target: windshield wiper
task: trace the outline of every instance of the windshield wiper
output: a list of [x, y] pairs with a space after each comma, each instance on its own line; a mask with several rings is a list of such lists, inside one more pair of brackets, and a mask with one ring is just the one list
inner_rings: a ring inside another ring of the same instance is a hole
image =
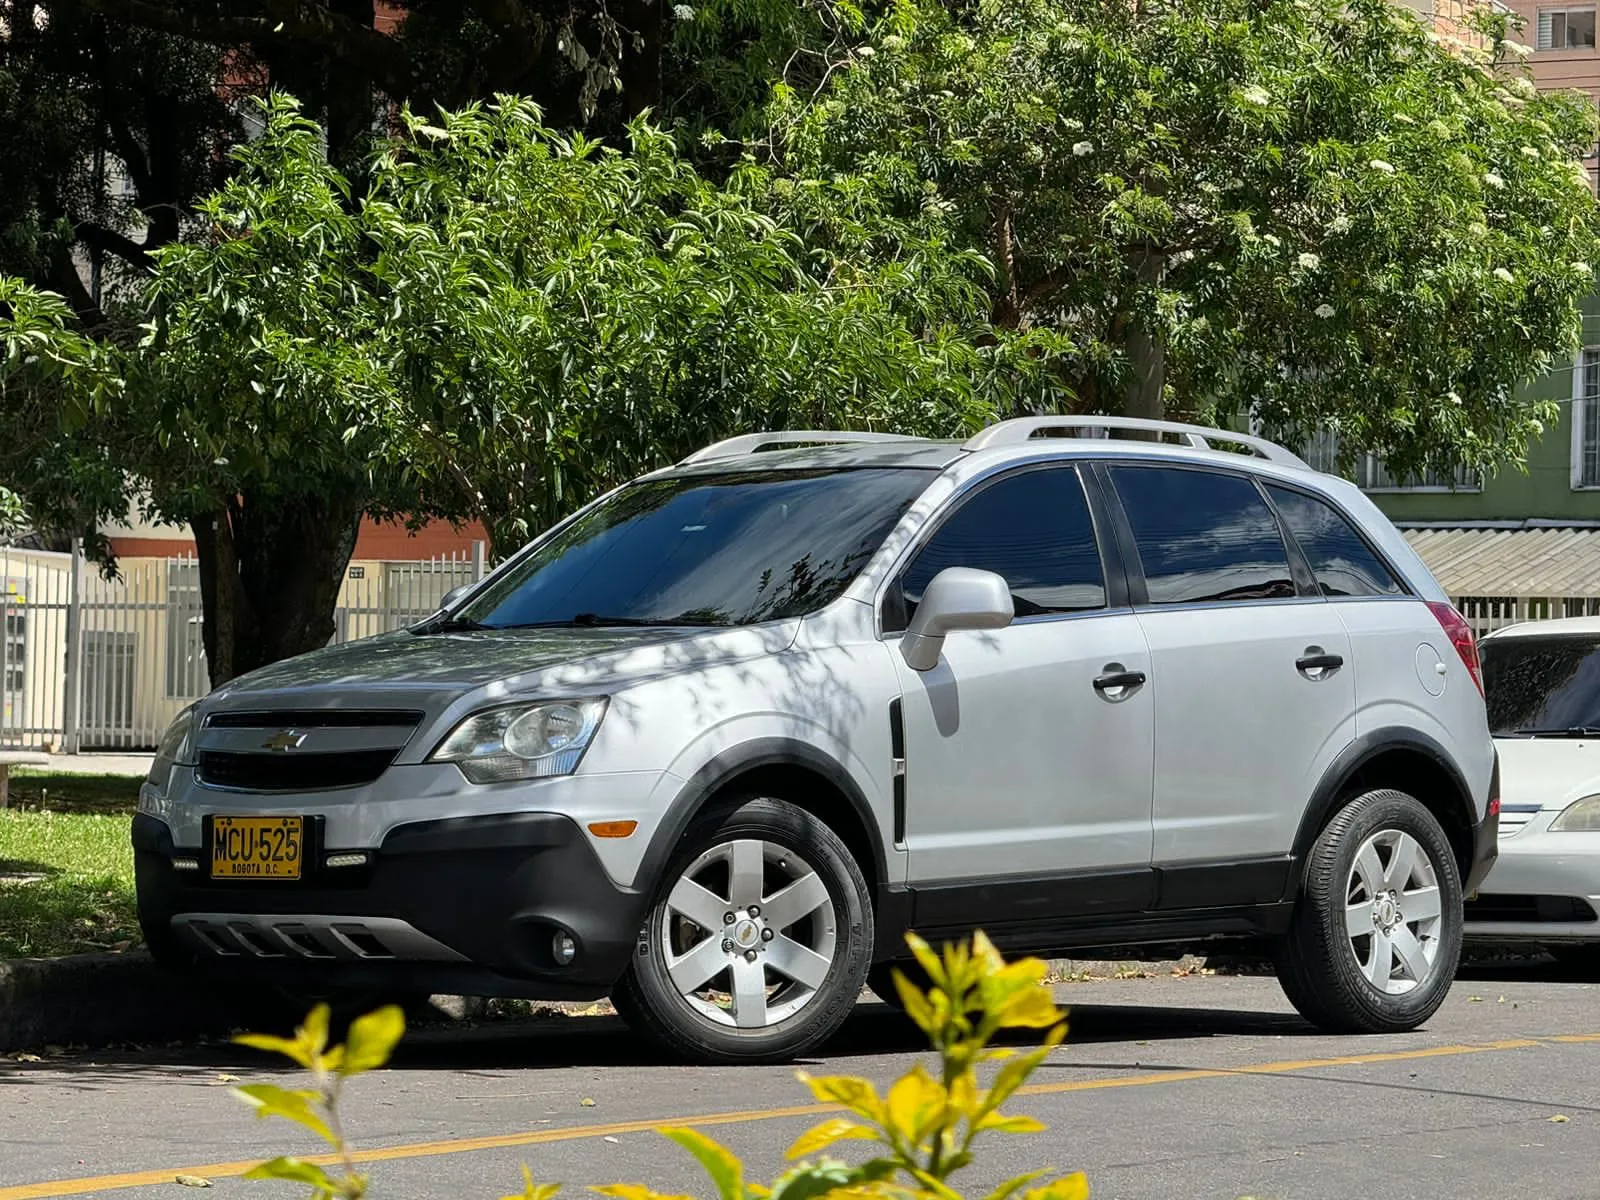
[[623, 616], [614, 616], [585, 612], [564, 620], [532, 622], [493, 627], [505, 629], [572, 628], [608, 628], [694, 627], [698, 628], [719, 627], [717, 623], [700, 620], [658, 617], [642, 618]]
[[415, 627], [411, 631], [414, 635], [423, 636], [441, 633], [477, 631], [490, 628], [470, 618], [458, 617], [444, 617], [440, 616]]
[[1533, 738], [1600, 738], [1600, 727], [1592, 726], [1573, 726], [1561, 728], [1527, 729], [1515, 730], [1512, 735]]

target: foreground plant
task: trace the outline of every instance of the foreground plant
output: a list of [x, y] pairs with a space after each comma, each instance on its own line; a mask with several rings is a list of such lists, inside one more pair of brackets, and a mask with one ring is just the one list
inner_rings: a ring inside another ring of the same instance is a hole
[[[817, 1200], [821, 1197], [911, 1196], [961, 1200], [950, 1177], [974, 1161], [974, 1145], [981, 1133], [1038, 1133], [1046, 1127], [1029, 1116], [1002, 1114], [1001, 1109], [1066, 1034], [1065, 1016], [1045, 984], [1046, 965], [1033, 957], [1007, 963], [982, 932], [937, 954], [915, 934], [906, 940], [929, 984], [925, 991], [897, 971], [894, 979], [904, 1009], [925, 1034], [939, 1058], [937, 1075], [918, 1064], [881, 1095], [869, 1080], [852, 1076], [799, 1076], [822, 1104], [842, 1108], [850, 1115], [829, 1117], [796, 1140], [787, 1156], [797, 1164], [768, 1186], [746, 1181], [741, 1159], [693, 1128], [663, 1128], [662, 1134], [691, 1153], [706, 1171], [721, 1200]], [[281, 1116], [310, 1129], [334, 1148], [334, 1155], [316, 1161], [279, 1157], [253, 1169], [246, 1178], [288, 1180], [310, 1186], [313, 1200], [360, 1200], [367, 1187], [338, 1123], [337, 1107], [342, 1086], [353, 1075], [384, 1064], [404, 1030], [400, 1009], [383, 1008], [353, 1023], [347, 1045], [328, 1048], [328, 1009], [319, 1005], [292, 1039], [250, 1035], [237, 1039], [243, 1044], [284, 1054], [312, 1072], [313, 1088], [298, 1091], [258, 1084], [234, 1089], [263, 1116]], [[1089, 1195], [1086, 1178], [1079, 1172], [1034, 1187], [1048, 1172], [1036, 1171], [1011, 1178], [989, 1193], [985, 1200], [1083, 1200]], [[852, 1140], [876, 1143], [878, 1154], [858, 1165], [819, 1155], [839, 1143]], [[615, 1184], [591, 1189], [616, 1200], [688, 1200], [661, 1194], [642, 1184]], [[1005, 1030], [1045, 1029], [1042, 1045], [1023, 1053], [990, 1044]], [[523, 1192], [504, 1200], [551, 1200], [560, 1185], [538, 1183], [525, 1167]], [[1002, 1062], [986, 1087], [978, 1078], [980, 1067]]]

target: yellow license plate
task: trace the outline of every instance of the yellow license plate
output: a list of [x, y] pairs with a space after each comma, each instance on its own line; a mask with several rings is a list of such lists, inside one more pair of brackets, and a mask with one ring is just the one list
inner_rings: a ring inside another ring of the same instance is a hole
[[301, 877], [304, 841], [304, 820], [301, 816], [283, 817], [249, 817], [215, 816], [213, 820], [211, 876], [216, 879], [281, 879], [296, 880]]

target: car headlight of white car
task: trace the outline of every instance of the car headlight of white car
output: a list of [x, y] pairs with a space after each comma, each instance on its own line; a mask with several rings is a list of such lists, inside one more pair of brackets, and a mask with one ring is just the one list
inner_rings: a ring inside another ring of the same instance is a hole
[[429, 756], [429, 761], [454, 762], [470, 782], [480, 784], [553, 777], [573, 773], [603, 719], [607, 703], [604, 697], [508, 705], [476, 713], [464, 718]]
[[1575, 801], [1556, 817], [1549, 827], [1549, 832], [1600, 832], [1600, 795], [1591, 795]]

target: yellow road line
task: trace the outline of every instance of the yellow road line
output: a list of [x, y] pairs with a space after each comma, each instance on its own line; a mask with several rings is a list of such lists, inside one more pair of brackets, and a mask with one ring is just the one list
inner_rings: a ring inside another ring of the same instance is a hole
[[[662, 1118], [406, 1144], [359, 1151], [352, 1156], [362, 1164], [554, 1143], [650, 1131], [666, 1126], [702, 1128], [801, 1117], [819, 1117], [842, 1111], [838, 1105], [808, 1104], [785, 1107]], [[1600, 1042], [1600, 1033], [1516, 1039], [1314, 1059], [1285, 1060], [1234, 1067], [1174, 1070], [1130, 1076], [1030, 1085], [1018, 1090], [1020, 1096], [1047, 1095], [1167, 1084], [1195, 1080], [1302, 1072], [1309, 1070], [1526, 1049], [1546, 1043]], [[260, 1160], [252, 1160], [159, 1169], [0, 1187], [0, 1200], [42, 1200], [171, 1183], [180, 1174], [210, 1179], [240, 1177]], [[331, 1166], [334, 1157], [306, 1156], [309, 1161]]]

